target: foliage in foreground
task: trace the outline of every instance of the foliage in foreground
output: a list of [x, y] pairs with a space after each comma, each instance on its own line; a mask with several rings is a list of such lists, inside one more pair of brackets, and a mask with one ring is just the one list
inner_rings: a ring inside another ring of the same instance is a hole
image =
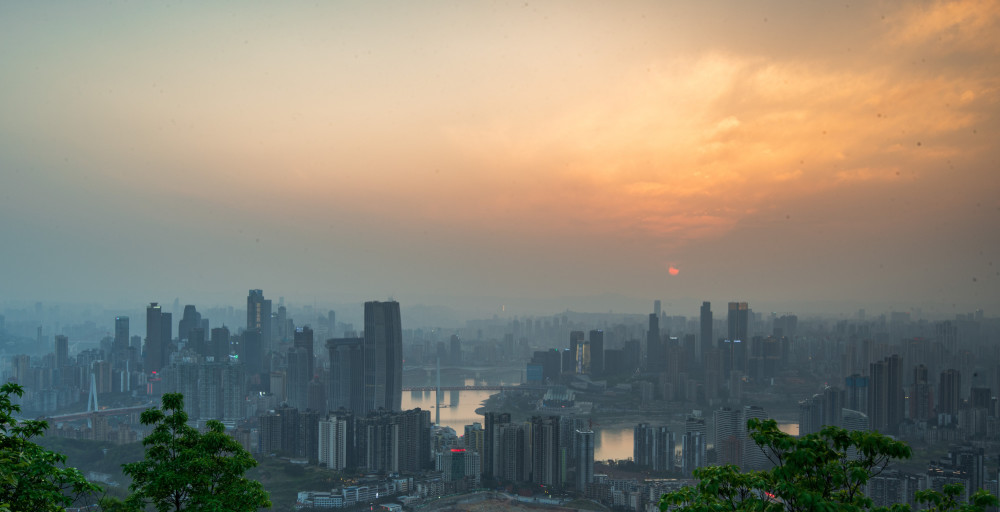
[[35, 420], [19, 421], [12, 416], [21, 410], [11, 399], [12, 395], [23, 396], [23, 387], [15, 383], [9, 382], [0, 386], [0, 512], [38, 511], [63, 510], [77, 499], [101, 491], [99, 487], [87, 481], [78, 469], [65, 466], [66, 455], [46, 450], [33, 442], [32, 438], [42, 435], [48, 422]]
[[[775, 466], [771, 470], [742, 472], [734, 465], [699, 468], [694, 473], [699, 480], [699, 484], [662, 495], [659, 506], [662, 511], [679, 510], [688, 512], [733, 511], [775, 512], [782, 511], [858, 511], [877, 510], [901, 512], [910, 510], [909, 505], [895, 504], [890, 509], [873, 507], [873, 501], [863, 493], [867, 482], [885, 470], [891, 460], [911, 457], [910, 446], [876, 432], [849, 431], [836, 427], [825, 427], [820, 432], [796, 438], [779, 431], [775, 421], [748, 420], [750, 436]], [[961, 485], [946, 485], [942, 492], [930, 490], [917, 492], [917, 501], [934, 512], [957, 511], [966, 512], [981, 511], [998, 503], [996, 498], [983, 489], [972, 495], [968, 503], [958, 501], [964, 490]]]
[[101, 503], [107, 509], [142, 510], [151, 503], [159, 512], [188, 510], [210, 512], [248, 512], [272, 505], [261, 483], [246, 479], [244, 473], [257, 464], [251, 455], [234, 439], [226, 433], [222, 422], [208, 421], [208, 431], [202, 433], [186, 424], [188, 416], [183, 409], [183, 394], [172, 393], [163, 395], [162, 409], [154, 408], [142, 413], [140, 420], [143, 424], [154, 426], [152, 433], [143, 440], [146, 451], [145, 460], [123, 465], [123, 472], [132, 478], [130, 495], [124, 504], [108, 501]]

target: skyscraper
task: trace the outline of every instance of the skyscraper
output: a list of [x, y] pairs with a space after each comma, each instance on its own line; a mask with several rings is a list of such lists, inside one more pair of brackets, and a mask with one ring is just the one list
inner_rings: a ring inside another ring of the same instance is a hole
[[890, 434], [895, 434], [899, 424], [904, 418], [904, 397], [902, 387], [902, 358], [895, 354], [880, 361], [871, 363], [868, 391], [868, 415], [871, 421], [871, 429]]
[[365, 303], [364, 360], [364, 414], [382, 408], [394, 411], [401, 411], [402, 389], [402, 334], [399, 303], [394, 301], [386, 302], [371, 301]]
[[686, 474], [690, 474], [694, 469], [705, 466], [707, 462], [706, 459], [707, 452], [706, 441], [706, 427], [704, 418], [688, 416], [685, 425], [685, 431], [682, 440], [682, 471]]
[[329, 352], [330, 370], [327, 395], [329, 409], [335, 411], [341, 408], [354, 412], [364, 411], [364, 358], [363, 354], [364, 346], [364, 338], [334, 338], [326, 341], [326, 346]]
[[115, 334], [112, 349], [114, 355], [113, 360], [122, 360], [127, 359], [130, 335], [129, 330], [129, 317], [125, 316], [115, 316]]
[[728, 330], [727, 335], [729, 340], [739, 340], [745, 343], [749, 341], [748, 335], [749, 313], [748, 304], [745, 302], [730, 302], [728, 305], [728, 317], [727, 315]]
[[144, 369], [147, 374], [158, 371], [169, 362], [169, 344], [171, 340], [172, 328], [172, 313], [164, 313], [158, 303], [154, 302], [147, 307], [146, 331], [145, 347], [143, 352], [144, 358]]
[[511, 415], [507, 413], [486, 412], [484, 415], [484, 443], [483, 450], [484, 454], [482, 467], [484, 476], [502, 478], [502, 473], [500, 468], [503, 456], [501, 445], [501, 439], [500, 430], [505, 425], [509, 425], [511, 421]]
[[183, 312], [182, 317], [178, 325], [178, 340], [190, 340], [191, 332], [194, 329], [201, 326], [202, 322], [202, 317], [194, 305], [185, 305]]
[[62, 368], [69, 365], [69, 360], [68, 337], [64, 335], [55, 335], [55, 350], [56, 368]]
[[594, 376], [599, 376], [603, 375], [605, 366], [604, 361], [604, 332], [601, 330], [591, 330], [589, 334], [590, 340], [590, 374]]
[[262, 290], [258, 289], [253, 289], [249, 291], [247, 302], [247, 331], [256, 331], [260, 333], [260, 346], [262, 351], [266, 352], [272, 350], [271, 300], [264, 299]]
[[577, 451], [575, 458], [577, 467], [577, 481], [576, 486], [579, 491], [585, 491], [587, 484], [593, 483], [594, 453], [594, 431], [589, 430], [575, 430], [574, 434], [576, 439], [575, 444]]
[[211, 343], [208, 351], [208, 355], [212, 356], [215, 361], [222, 362], [227, 362], [230, 354], [230, 343], [231, 333], [227, 327], [224, 326], [211, 329]]
[[654, 314], [649, 314], [649, 325], [647, 335], [646, 368], [650, 370], [660, 370], [664, 368], [665, 364], [665, 358], [663, 342], [660, 336], [659, 317]]
[[706, 301], [702, 305], [700, 311], [700, 337], [699, 342], [696, 346], [696, 360], [703, 363], [706, 352], [710, 351], [713, 344], [713, 317], [710, 302]]
[[933, 416], [933, 401], [929, 381], [929, 371], [926, 365], [919, 363], [914, 369], [913, 381], [910, 402], [910, 415], [913, 420], [930, 420]]
[[560, 418], [556, 416], [548, 416], [542, 417], [536, 416], [531, 418], [531, 454], [532, 482], [546, 486], [561, 486], [562, 480], [560, 453], [559, 446]]
[[674, 454], [676, 442], [674, 434], [665, 426], [651, 426], [644, 423], [638, 425], [634, 428], [633, 445], [633, 453], [635, 464], [657, 471], [672, 471], [674, 467]]
[[961, 400], [961, 376], [959, 371], [955, 369], [948, 369], [941, 372], [939, 380], [939, 388], [937, 414], [957, 414]]

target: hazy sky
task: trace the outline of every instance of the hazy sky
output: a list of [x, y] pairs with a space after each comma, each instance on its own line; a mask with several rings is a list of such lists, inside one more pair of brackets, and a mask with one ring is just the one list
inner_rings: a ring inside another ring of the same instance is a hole
[[645, 299], [745, 300], [792, 312], [809, 302], [964, 311], [979, 305], [995, 316], [1000, 305], [1000, 2], [832, 2], [794, 1], [588, 2], [561, 2], [118, 2], [2, 2], [0, 13], [0, 298], [21, 300], [171, 301], [239, 304], [249, 287], [294, 299], [342, 301], [393, 296], [402, 301], [460, 304], [473, 297], [542, 298], [610, 293]]

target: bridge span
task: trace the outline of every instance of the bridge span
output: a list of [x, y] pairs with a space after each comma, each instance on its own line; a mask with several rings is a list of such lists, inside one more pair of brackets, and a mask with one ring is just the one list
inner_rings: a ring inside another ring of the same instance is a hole
[[[542, 391], [547, 388], [538, 386], [531, 386], [519, 385], [513, 386], [491, 385], [478, 385], [474, 386], [440, 386], [441, 391]], [[402, 388], [403, 391], [434, 391], [438, 388], [434, 386], [412, 386]]]
[[51, 424], [58, 423], [83, 420], [97, 416], [103, 417], [106, 416], [114, 416], [138, 414], [146, 410], [158, 406], [151, 402], [143, 405], [109, 409], [102, 409], [95, 411], [87, 411], [37, 418], [46, 421]]

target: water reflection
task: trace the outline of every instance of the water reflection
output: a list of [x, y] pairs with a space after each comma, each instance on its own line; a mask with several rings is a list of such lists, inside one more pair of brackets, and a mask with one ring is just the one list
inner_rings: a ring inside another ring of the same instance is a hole
[[[473, 423], [483, 423], [483, 416], [475, 412], [494, 392], [486, 390], [450, 390], [443, 393], [440, 415], [442, 425], [452, 428], [461, 436], [464, 431], [464, 427]], [[595, 460], [624, 459], [633, 457], [633, 425], [601, 425], [593, 424], [595, 435]], [[419, 408], [431, 411], [432, 422], [435, 415], [435, 391], [422, 392], [415, 391], [403, 395], [403, 409]], [[798, 435], [798, 424], [793, 422], [781, 422], [778, 427], [784, 432], [794, 435]], [[470, 386], [477, 382], [473, 379], [466, 379], [465, 385]], [[678, 444], [682, 427], [676, 427], [678, 434]], [[479, 385], [486, 385], [480, 381]]]

